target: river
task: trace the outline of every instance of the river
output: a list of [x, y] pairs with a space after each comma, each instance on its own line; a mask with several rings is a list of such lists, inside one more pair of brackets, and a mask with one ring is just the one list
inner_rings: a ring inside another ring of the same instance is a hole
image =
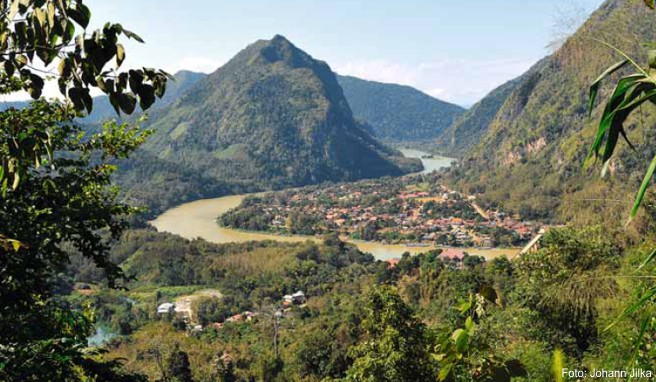
[[[248, 194], [242, 194], [195, 201], [175, 207], [163, 213], [150, 223], [160, 232], [167, 232], [179, 235], [188, 239], [201, 238], [213, 243], [221, 243], [272, 240], [288, 242], [302, 242], [307, 240], [320, 241], [322, 238], [311, 236], [285, 236], [263, 233], [242, 231], [218, 226], [216, 222], [217, 217], [231, 209], [237, 207]], [[348, 241], [357, 246], [361, 251], [371, 253], [378, 259], [383, 260], [400, 257], [405, 251], [415, 254], [423, 252], [436, 247], [411, 247], [401, 244], [388, 244], [350, 240]], [[416, 150], [404, 150], [404, 155], [421, 159], [425, 168], [424, 172], [429, 172], [441, 168], [450, 166], [453, 159], [443, 157], [421, 158], [429, 154]], [[494, 248], [490, 249], [470, 248], [462, 248], [467, 252], [473, 255], [483, 256], [489, 259], [503, 255], [513, 256], [518, 253], [519, 249], [504, 249]]]

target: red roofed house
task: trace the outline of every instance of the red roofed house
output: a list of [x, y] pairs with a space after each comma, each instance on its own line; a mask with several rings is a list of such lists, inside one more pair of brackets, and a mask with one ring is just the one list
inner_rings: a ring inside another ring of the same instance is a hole
[[392, 269], [396, 267], [396, 266], [399, 262], [402, 259], [396, 258], [386, 260], [387, 264], [388, 262], [388, 269]]
[[440, 258], [443, 260], [449, 260], [462, 261], [464, 258], [464, 252], [461, 250], [453, 248], [446, 248], [448, 249], [444, 249], [442, 253], [440, 254]]

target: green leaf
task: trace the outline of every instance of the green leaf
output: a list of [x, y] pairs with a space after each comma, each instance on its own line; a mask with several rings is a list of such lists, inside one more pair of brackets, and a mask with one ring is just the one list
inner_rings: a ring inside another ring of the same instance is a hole
[[637, 272], [641, 270], [643, 268], [649, 263], [656, 257], [656, 249], [654, 249], [650, 254], [644, 261], [636, 270], [635, 272]]
[[120, 67], [124, 61], [125, 59], [125, 49], [123, 45], [121, 44], [117, 44], [116, 47], [116, 53], [117, 67]]
[[595, 81], [591, 84], [589, 92], [589, 115], [591, 115], [594, 107], [594, 103], [601, 83], [604, 79], [613, 73], [627, 64], [629, 61], [628, 59], [619, 62], [606, 69]]
[[654, 286], [643, 294], [637, 302], [628, 308], [624, 310], [624, 311], [615, 321], [604, 329], [607, 330], [615, 326], [618, 322], [627, 317], [639, 309], [643, 306], [656, 295], [656, 286]]
[[454, 331], [452, 335], [452, 339], [455, 343], [456, 351], [460, 353], [464, 353], [467, 350], [468, 344], [469, 335], [468, 334], [465, 330], [461, 329], [456, 329], [458, 330]]
[[647, 189], [656, 170], [656, 156], [654, 156], [646, 173], [639, 190], [635, 200], [634, 205], [630, 217], [629, 222], [636, 216], [645, 194]]
[[608, 131], [612, 126], [615, 121], [617, 109], [619, 107], [623, 104], [625, 95], [631, 88], [635, 86], [638, 81], [645, 78], [642, 74], [634, 74], [622, 78], [618, 82], [611, 96], [604, 109], [596, 137], [587, 155], [586, 160], [587, 162], [593, 155], [597, 157], [599, 153], [603, 139]]
[[129, 38], [133, 39], [141, 43], [144, 43], [144, 40], [138, 35], [133, 32], [129, 31], [130, 30], [123, 29], [123, 33]]

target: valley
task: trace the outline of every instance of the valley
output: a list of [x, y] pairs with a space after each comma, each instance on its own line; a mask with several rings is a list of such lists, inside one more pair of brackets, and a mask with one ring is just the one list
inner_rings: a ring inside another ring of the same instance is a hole
[[[175, 207], [165, 212], [149, 223], [159, 231], [176, 234], [189, 239], [201, 238], [214, 243], [240, 243], [254, 241], [270, 240], [288, 242], [303, 242], [309, 240], [321, 243], [326, 232], [314, 235], [286, 234], [278, 234], [254, 231], [248, 231], [217, 225], [217, 218], [240, 206], [245, 199], [255, 196], [260, 196], [264, 193], [252, 193], [195, 201]], [[341, 237], [364, 252], [373, 254], [376, 259], [383, 260], [398, 258], [405, 252], [416, 254], [444, 247], [435, 244], [416, 241], [404, 244], [369, 241], [347, 236]], [[432, 157], [427, 153], [417, 150], [403, 149], [402, 151], [407, 157], [420, 159], [424, 167], [423, 173], [429, 173], [435, 170], [448, 167], [453, 159], [441, 157]], [[493, 248], [488, 245], [460, 247], [462, 250], [472, 255], [482, 256], [488, 259], [492, 259], [504, 255], [513, 257], [519, 252], [520, 248], [507, 247]]]
[[[134, 53], [133, 44], [145, 40], [116, 23], [91, 32], [97, 15], [119, 17], [94, 3], [94, 13], [80, 0], [10, 0], [3, 2], [5, 21], [0, 27], [0, 92], [7, 100], [0, 111], [0, 381], [19, 382], [565, 382], [564, 370], [656, 370], [656, 212], [654, 191], [656, 119], [656, 42], [656, 6], [653, 1], [603, 0], [545, 53], [536, 26], [545, 24], [546, 2], [525, 2], [521, 8], [504, 2], [370, 2], [236, 2], [204, 5], [203, 12], [186, 3], [162, 1], [152, 11], [129, 5], [155, 45]], [[154, 14], [166, 20], [166, 34]], [[49, 87], [62, 94], [50, 99]], [[34, 100], [22, 101], [21, 91]]]

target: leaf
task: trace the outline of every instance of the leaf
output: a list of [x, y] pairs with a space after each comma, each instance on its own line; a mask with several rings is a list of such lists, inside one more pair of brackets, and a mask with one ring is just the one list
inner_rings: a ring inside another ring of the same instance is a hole
[[647, 189], [656, 170], [656, 155], [655, 155], [646, 173], [639, 190], [635, 200], [633, 208], [628, 222], [627, 223], [631, 221], [636, 216], [641, 203], [643, 199]]
[[591, 115], [594, 107], [594, 103], [598, 92], [601, 81], [613, 73], [627, 64], [629, 61], [628, 59], [619, 62], [606, 69], [595, 81], [591, 84], [589, 93], [589, 115]]
[[20, 181], [20, 174], [17, 172], [14, 173], [14, 178], [12, 186], [12, 189], [15, 190], [17, 189]]
[[18, 14], [19, 9], [19, 5], [20, 5], [18, 0], [13, 0], [11, 4], [9, 12], [7, 16], [8, 21], [9, 20], [13, 20], [16, 15]]
[[439, 381], [445, 381], [450, 375], [453, 368], [453, 364], [447, 364], [441, 368], [438, 378], [439, 378]]
[[651, 288], [640, 297], [639, 301], [634, 304], [628, 308], [624, 310], [624, 312], [612, 323], [603, 330], [608, 330], [614, 326], [620, 321], [633, 313], [643, 306], [656, 295], [656, 286], [654, 286]]
[[117, 67], [120, 67], [124, 61], [125, 59], [125, 49], [123, 45], [121, 44], [116, 44], [116, 53]]
[[457, 329], [452, 335], [452, 339], [455, 343], [456, 351], [460, 353], [464, 353], [467, 349], [469, 336], [467, 332], [465, 330], [461, 329]]
[[136, 103], [137, 101], [135, 97], [131, 94], [127, 93], [122, 93], [124, 94], [120, 94], [118, 99], [119, 105], [122, 111], [127, 114], [132, 114], [134, 111], [136, 107]]
[[150, 108], [155, 101], [156, 100], [155, 95], [155, 91], [153, 87], [149, 85], [142, 85], [139, 90], [139, 100], [141, 109], [145, 111]]
[[14, 240], [10, 240], [10, 241], [15, 252], [17, 252], [19, 251], [21, 247], [21, 243], [18, 241]]
[[656, 257], [656, 249], [654, 249], [650, 254], [644, 261], [636, 270], [635, 272], [637, 272], [641, 270], [643, 268]]
[[123, 29], [123, 33], [129, 38], [133, 39], [141, 43], [144, 43], [144, 40], [138, 35], [133, 32], [129, 31], [130, 30]]
[[616, 110], [619, 107], [623, 104], [625, 94], [640, 80], [646, 78], [640, 74], [636, 74], [634, 75], [626, 76], [619, 80], [604, 110], [595, 140], [589, 151], [585, 161], [588, 161], [593, 155], [597, 157], [601, 148], [601, 145], [607, 132], [611, 127], [614, 121]]
[[644, 0], [645, 3], [649, 8], [654, 9], [655, 7], [655, 1], [653, 0]]

